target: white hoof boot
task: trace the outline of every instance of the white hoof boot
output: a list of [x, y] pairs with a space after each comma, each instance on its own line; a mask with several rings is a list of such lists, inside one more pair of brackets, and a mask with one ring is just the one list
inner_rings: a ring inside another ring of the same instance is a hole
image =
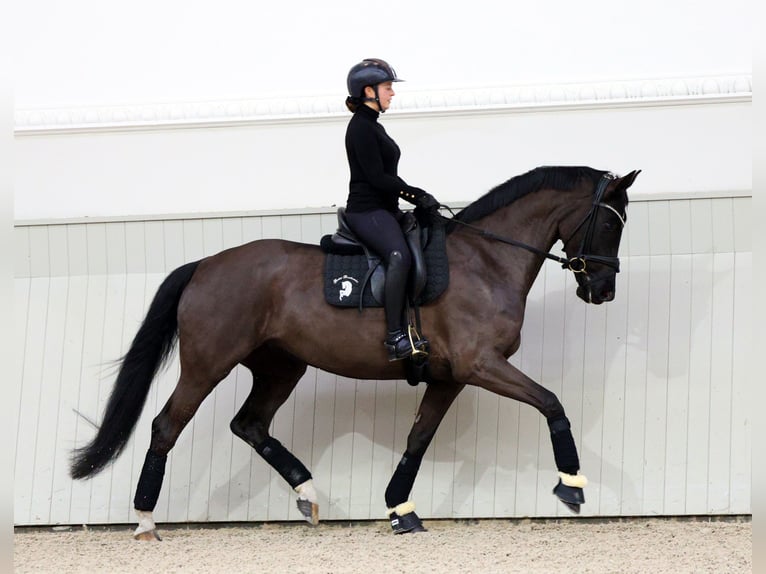
[[298, 495], [297, 503], [297, 507], [307, 522], [313, 526], [317, 526], [319, 522], [319, 516], [317, 499], [317, 495], [311, 479], [296, 487], [295, 490]]
[[161, 538], [157, 532], [156, 525], [153, 519], [153, 515], [151, 511], [145, 511], [135, 510], [139, 520], [138, 526], [133, 534], [133, 538], [137, 540], [148, 541], [161, 541]]

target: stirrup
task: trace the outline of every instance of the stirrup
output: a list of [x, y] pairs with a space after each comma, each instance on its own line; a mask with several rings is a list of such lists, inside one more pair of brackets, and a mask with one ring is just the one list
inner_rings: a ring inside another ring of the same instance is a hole
[[424, 361], [428, 357], [430, 349], [428, 341], [418, 333], [415, 326], [409, 324], [407, 331], [409, 341], [412, 351], [412, 359], [418, 362]]

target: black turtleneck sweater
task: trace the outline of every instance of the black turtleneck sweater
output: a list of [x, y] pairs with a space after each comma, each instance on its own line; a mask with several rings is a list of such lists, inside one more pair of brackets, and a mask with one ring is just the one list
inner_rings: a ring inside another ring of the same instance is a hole
[[383, 126], [378, 123], [379, 112], [366, 105], [360, 105], [349, 122], [346, 133], [345, 144], [350, 170], [349, 193], [346, 208], [348, 212], [363, 212], [378, 209], [385, 209], [391, 212], [398, 211], [398, 201], [400, 197], [412, 203], [425, 193], [422, 189], [410, 186], [396, 174], [401, 153], [397, 144], [386, 132]]

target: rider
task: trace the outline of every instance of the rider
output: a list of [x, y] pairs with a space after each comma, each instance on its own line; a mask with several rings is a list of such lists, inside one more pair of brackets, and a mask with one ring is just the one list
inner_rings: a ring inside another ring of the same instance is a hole
[[419, 188], [409, 185], [396, 174], [401, 150], [378, 121], [379, 114], [387, 110], [394, 95], [393, 82], [401, 81], [391, 66], [383, 60], [369, 58], [351, 67], [347, 79], [348, 97], [345, 104], [353, 114], [346, 131], [345, 143], [350, 170], [350, 182], [346, 210], [346, 220], [352, 231], [384, 261], [386, 268], [384, 307], [388, 332], [384, 343], [387, 349], [390, 361], [405, 359], [413, 353], [406, 331], [407, 319], [404, 314], [405, 290], [411, 262], [411, 255], [400, 225], [403, 215], [398, 206], [398, 200], [402, 198], [429, 213], [436, 212], [440, 205], [432, 195]]

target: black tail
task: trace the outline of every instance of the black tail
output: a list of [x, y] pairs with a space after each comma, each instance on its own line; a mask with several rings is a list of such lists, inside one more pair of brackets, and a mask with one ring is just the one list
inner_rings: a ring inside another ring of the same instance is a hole
[[181, 266], [173, 271], [160, 286], [150, 306], [146, 316], [127, 353], [120, 361], [121, 365], [115, 384], [108, 401], [101, 425], [94, 439], [87, 445], [74, 451], [70, 472], [74, 479], [87, 478], [101, 471], [123, 451], [141, 414], [154, 377], [173, 349], [177, 334], [177, 308], [182, 293], [191, 279], [198, 265], [198, 261]]

